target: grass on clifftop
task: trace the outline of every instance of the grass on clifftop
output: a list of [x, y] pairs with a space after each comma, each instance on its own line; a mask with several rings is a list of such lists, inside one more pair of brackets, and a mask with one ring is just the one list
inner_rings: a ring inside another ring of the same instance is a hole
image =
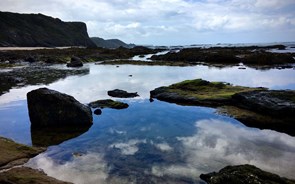
[[201, 100], [212, 99], [227, 99], [231, 98], [231, 96], [237, 93], [242, 92], [254, 90], [257, 90], [257, 88], [253, 88], [238, 86], [233, 86], [227, 83], [219, 82], [210, 82], [200, 79], [197, 79], [193, 80], [188, 80], [178, 83], [169, 86], [169, 91], [171, 92], [175, 92], [181, 95], [195, 97]]

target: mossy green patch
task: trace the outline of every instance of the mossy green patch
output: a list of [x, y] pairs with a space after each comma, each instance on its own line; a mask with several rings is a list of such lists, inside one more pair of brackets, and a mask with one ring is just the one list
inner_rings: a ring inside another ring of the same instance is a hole
[[108, 99], [104, 100], [98, 100], [90, 103], [89, 106], [93, 108], [107, 108], [120, 109], [124, 109], [129, 107], [129, 105], [125, 103], [117, 101], [111, 100], [112, 99]]
[[188, 96], [195, 97], [201, 100], [216, 99], [230, 99], [232, 95], [236, 94], [236, 93], [254, 90], [257, 90], [257, 88], [253, 88], [238, 86], [234, 86], [227, 83], [219, 82], [209, 82], [205, 80], [200, 79], [197, 79], [193, 80], [188, 80], [178, 83], [172, 85], [168, 87], [168, 91], [170, 92], [174, 92], [184, 96]]

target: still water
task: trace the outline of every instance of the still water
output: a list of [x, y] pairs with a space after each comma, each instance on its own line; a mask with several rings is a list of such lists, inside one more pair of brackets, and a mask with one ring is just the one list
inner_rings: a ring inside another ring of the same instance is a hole
[[[295, 179], [295, 137], [274, 131], [249, 128], [232, 118], [216, 114], [214, 108], [182, 106], [159, 101], [149, 102], [149, 91], [157, 87], [189, 79], [201, 78], [212, 81], [223, 81], [238, 85], [258, 87], [267, 87], [271, 89], [295, 89], [295, 71], [291, 69], [278, 70], [274, 69], [261, 71], [249, 68], [240, 71], [238, 67], [222, 68], [214, 68], [206, 66], [182, 67], [120, 65], [121, 67], [89, 64], [85, 66], [90, 69], [89, 74], [85, 75], [68, 77], [48, 85], [45, 87], [69, 94], [85, 104], [95, 100], [109, 98], [106, 91], [118, 88], [132, 92], [137, 92], [140, 96], [133, 99], [116, 99], [129, 103], [129, 108], [123, 110], [103, 109], [102, 115], [98, 116], [94, 115], [94, 124], [87, 130], [83, 130], [57, 143], [48, 141], [46, 145], [51, 145], [47, 151], [30, 160], [26, 165], [35, 168], [41, 169], [50, 176], [79, 184], [110, 183], [200, 183], [199, 174], [218, 170], [227, 165], [248, 164], [255, 165], [260, 168], [287, 177]], [[15, 88], [0, 97], [0, 135], [28, 145], [34, 145], [41, 140], [46, 140], [46, 132], [31, 131], [26, 101], [26, 93], [43, 85]], [[62, 137], [62, 133], [53, 136]], [[56, 65], [57, 69], [64, 66]]]

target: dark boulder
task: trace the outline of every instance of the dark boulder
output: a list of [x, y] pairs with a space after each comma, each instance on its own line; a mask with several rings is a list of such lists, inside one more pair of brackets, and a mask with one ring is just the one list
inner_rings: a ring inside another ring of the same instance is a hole
[[67, 67], [82, 67], [83, 65], [83, 64], [80, 58], [75, 56], [74, 55], [71, 59], [71, 62], [69, 63], [67, 63]]
[[209, 184], [241, 184], [259, 184], [263, 183], [274, 184], [294, 184], [295, 182], [294, 180], [290, 180], [268, 172], [262, 170], [254, 166], [250, 165], [239, 165], [237, 166], [228, 166], [222, 169], [217, 173], [215, 172], [207, 174], [202, 174], [201, 173], [200, 178], [205, 181]]
[[33, 63], [36, 62], [35, 58], [31, 57], [29, 57], [24, 60], [27, 62]]
[[137, 93], [138, 92], [132, 93], [130, 93], [126, 91], [118, 89], [114, 89], [116, 90], [112, 90], [108, 91], [108, 95], [112, 97], [125, 98], [131, 98], [139, 96]]
[[93, 120], [92, 118], [92, 114], [91, 110], [88, 106], [84, 105], [77, 101], [74, 97], [52, 90], [45, 88], [41, 88], [27, 93], [27, 98], [29, 114], [30, 119], [32, 126], [42, 127], [51, 126], [79, 125], [83, 126], [87, 126], [91, 124]]

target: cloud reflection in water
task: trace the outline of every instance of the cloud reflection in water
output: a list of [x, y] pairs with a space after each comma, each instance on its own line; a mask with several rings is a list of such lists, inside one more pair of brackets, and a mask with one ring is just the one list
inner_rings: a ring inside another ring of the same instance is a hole
[[216, 171], [227, 165], [250, 164], [254, 165], [264, 170], [279, 174], [279, 175], [295, 179], [294, 178], [295, 166], [295, 138], [284, 134], [269, 130], [264, 130], [252, 129], [232, 124], [219, 120], [202, 120], [195, 123], [198, 130], [195, 135], [188, 137], [180, 137], [176, 138], [183, 144], [183, 156], [185, 160], [183, 164], [167, 165], [155, 165], [152, 169], [152, 173], [157, 176], [177, 176], [197, 178], [202, 173]]

